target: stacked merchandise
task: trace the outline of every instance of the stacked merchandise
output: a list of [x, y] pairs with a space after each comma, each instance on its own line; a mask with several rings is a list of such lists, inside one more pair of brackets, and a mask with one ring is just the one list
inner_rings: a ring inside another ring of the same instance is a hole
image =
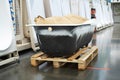
[[101, 2], [101, 3], [103, 11], [103, 16], [104, 14], [103, 18], [105, 23], [105, 26], [103, 27], [108, 26], [109, 22], [108, 17], [109, 17], [108, 13], [108, 9], [107, 2], [103, 0]]
[[[36, 1], [30, 0], [25, 0], [27, 1], [27, 5], [29, 17], [31, 19], [27, 19], [32, 21], [29, 22], [33, 24], [34, 22], [34, 18], [38, 16], [39, 15], [44, 18], [46, 17], [57, 16], [63, 16], [68, 14], [72, 14], [76, 15], [89, 19], [91, 18], [91, 13], [90, 13], [91, 11], [90, 0], [34, 0]], [[96, 21], [93, 21], [93, 24], [96, 25], [97, 28], [105, 26], [109, 24], [110, 22], [110, 20], [112, 20], [112, 12], [110, 15], [109, 12], [111, 12], [111, 9], [107, 4], [105, 0], [92, 0], [93, 9], [94, 7], [96, 10]], [[33, 30], [35, 38], [35, 44], [37, 41], [34, 30]], [[110, 18], [109, 16], [111, 15], [111, 19], [108, 18]]]
[[84, 0], [79, 0], [79, 15], [83, 17], [86, 17], [85, 12]]
[[[62, 10], [63, 8], [61, 6], [61, 0], [44, 0], [45, 9], [46, 17], [55, 16], [62, 16]], [[62, 1], [62, 3], [63, 3], [63, 2]], [[69, 7], [68, 6], [68, 8], [69, 8]], [[69, 10], [68, 9], [68, 11], [69, 11]]]
[[96, 12], [95, 16], [96, 14], [96, 20], [95, 25], [96, 23], [96, 28], [103, 26], [102, 25], [102, 20], [103, 22], [102, 18], [103, 16], [101, 7], [100, 3], [101, 2], [97, 0], [96, 2], [96, 0], [92, 0], [93, 8], [95, 8]]
[[14, 8], [15, 12], [15, 18], [16, 30], [16, 36], [21, 34], [20, 29], [21, 25], [20, 20], [21, 22], [20, 11], [21, 13], [20, 8], [19, 0], [14, 0], [14, 4], [15, 10]]
[[[83, 0], [84, 1], [84, 5], [83, 5], [85, 9], [84, 8], [85, 12], [85, 18], [90, 19], [91, 15], [90, 12], [91, 8], [90, 5], [90, 1], [88, 0]], [[80, 1], [81, 1], [81, 0], [80, 0]]]
[[62, 15], [66, 15], [71, 13], [70, 7], [69, 0], [61, 0], [62, 13]]
[[44, 0], [45, 9], [46, 17], [55, 16], [63, 16], [68, 14], [72, 14], [77, 15], [90, 19], [90, 5], [89, 7], [90, 3], [89, 5], [89, 0]]
[[[85, 1], [81, 0], [34, 0], [36, 1], [30, 0], [26, 0], [27, 9], [28, 11], [28, 15], [29, 19], [27, 20], [31, 20], [27, 23], [32, 23], [33, 25], [34, 21], [34, 18], [38, 16], [39, 15], [43, 17], [44, 19], [44, 17], [57, 16], [62, 16], [72, 13], [79, 15], [83, 17], [89, 16], [88, 15], [84, 13], [88, 10], [85, 10], [88, 6], [87, 7], [83, 9], [82, 7], [83, 5], [84, 7]], [[34, 34], [32, 39], [31, 42], [32, 40], [35, 44], [38, 43], [37, 40], [34, 29], [31, 29], [33, 30], [29, 32], [34, 32], [31, 34]], [[78, 5], [81, 4], [82, 6]], [[88, 14], [90, 13], [89, 11]], [[89, 0], [85, 0], [87, 1]]]
[[70, 0], [71, 13], [72, 14], [79, 15], [79, 0]]
[[[55, 16], [63, 16], [68, 14], [72, 14], [80, 16], [91, 20], [89, 21], [92, 22], [94, 21], [90, 19], [91, 16], [90, 11], [91, 7], [90, 6], [90, 1], [88, 0], [44, 0], [45, 8], [46, 17]], [[57, 8], [56, 6], [57, 4]]]
[[[29, 17], [28, 21], [29, 19], [28, 23], [34, 24], [34, 18], [39, 15], [42, 15], [40, 16], [45, 17], [45, 13], [44, 9], [43, 0], [26, 0], [27, 9], [28, 15], [28, 19]], [[32, 30], [31, 33], [32, 31], [34, 42], [34, 44], [37, 44], [38, 43], [37, 39], [34, 28], [30, 29]]]
[[103, 17], [106, 27], [110, 26], [110, 24], [113, 24], [113, 18], [112, 14], [111, 3], [108, 2], [104, 0], [101, 0], [101, 3], [103, 11], [104, 19]]
[[110, 26], [111, 23], [113, 23], [112, 15], [111, 6], [110, 8], [110, 3], [106, 3], [108, 2], [104, 0], [99, 1], [101, 0], [92, 0], [93, 7], [96, 9], [96, 20], [95, 25], [96, 23], [96, 27], [99, 31], [99, 29], [107, 28], [106, 27]]
[[91, 7], [90, 6], [90, 1], [88, 0], [44, 0], [45, 9], [46, 17], [55, 16], [63, 16], [68, 14], [72, 14], [76, 15], [89, 19], [90, 22], [94, 24], [93, 22], [95, 22], [89, 18], [91, 17], [90, 11]]
[[110, 24], [113, 25], [114, 24], [113, 19], [113, 17], [111, 5], [112, 4], [108, 3], [109, 13], [110, 18], [109, 16], [110, 20]]
[[70, 4], [71, 14], [79, 15], [80, 16], [84, 17], [88, 19], [90, 19], [90, 5], [89, 0], [70, 0]]

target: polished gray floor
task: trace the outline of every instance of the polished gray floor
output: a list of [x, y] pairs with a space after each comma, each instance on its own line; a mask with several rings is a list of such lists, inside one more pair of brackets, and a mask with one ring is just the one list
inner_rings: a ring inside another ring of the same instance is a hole
[[32, 67], [30, 64], [30, 56], [34, 54], [35, 53], [31, 50], [29, 50], [19, 53], [23, 55], [20, 56], [20, 63], [15, 63], [8, 66], [4, 66], [0, 68], [0, 80], [120, 80], [120, 44], [120, 37], [119, 32], [120, 34], [120, 29], [119, 25], [114, 25], [116, 26], [111, 27], [96, 33], [93, 38], [92, 42], [90, 43], [93, 45], [97, 45], [99, 49], [99, 55], [95, 58], [93, 62], [91, 62], [87, 69], [83, 71], [78, 71], [77, 69], [77, 65], [75, 64], [68, 64], [58, 69], [54, 69], [51, 64], [44, 63], [44, 64], [38, 67]]

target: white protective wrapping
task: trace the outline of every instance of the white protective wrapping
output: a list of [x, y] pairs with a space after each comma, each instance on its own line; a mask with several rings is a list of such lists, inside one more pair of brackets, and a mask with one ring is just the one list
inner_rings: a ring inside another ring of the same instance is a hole
[[108, 17], [107, 15], [108, 24], [111, 24], [111, 19], [110, 12], [109, 5], [107, 5], [107, 11]]
[[11, 17], [10, 13], [10, 9], [8, 0], [0, 0], [0, 51], [7, 50], [5, 49], [9, 48], [12, 42], [13, 39], [12, 35], [13, 37], [13, 26]]
[[85, 9], [85, 17], [88, 19], [92, 18], [91, 17], [91, 12], [90, 14], [91, 10], [89, 0], [81, 0], [79, 1], [84, 1], [84, 5], [83, 5]]
[[61, 4], [61, 0], [50, 0], [50, 5], [52, 16], [62, 16], [62, 11]]
[[67, 15], [71, 13], [70, 10], [70, 1], [68, 0], [61, 0], [62, 13], [62, 15]]
[[113, 14], [112, 13], [111, 4], [110, 3], [108, 4], [109, 10], [110, 20], [110, 24], [113, 24]]
[[79, 15], [83, 17], [86, 17], [85, 12], [84, 0], [79, 0]]
[[108, 5], [105, 5], [106, 16], [107, 24], [107, 25], [110, 24], [110, 17], [109, 12]]
[[96, 14], [94, 15], [96, 15], [96, 19], [95, 23], [97, 28], [102, 26], [101, 19], [101, 11], [98, 9], [100, 9], [99, 2], [95, 0], [92, 0], [93, 6], [96, 10]]
[[103, 17], [105, 25], [107, 25], [108, 24], [107, 17], [108, 16], [107, 11], [107, 7], [105, 1], [102, 0], [101, 2], [103, 13]]
[[104, 15], [102, 7], [100, 0], [97, 4], [98, 6], [97, 10], [98, 9], [97, 11], [100, 11], [98, 12], [99, 14], [98, 18], [99, 16], [99, 20], [98, 20], [101, 24], [101, 26], [105, 26], [105, 22]]
[[75, 15], [79, 15], [79, 0], [70, 0], [71, 13]]
[[62, 9], [61, 4], [61, 0], [44, 0], [45, 7], [46, 17], [55, 16], [62, 16]]
[[[45, 17], [45, 13], [44, 9], [43, 0], [26, 0], [27, 5], [26, 3], [27, 6], [28, 14], [30, 22], [28, 22], [34, 24], [34, 20], [36, 16], [37, 17], [39, 15], [43, 17]], [[33, 29], [32, 32], [33, 30], [34, 39], [35, 43], [38, 43], [36, 35], [34, 28], [31, 29]]]

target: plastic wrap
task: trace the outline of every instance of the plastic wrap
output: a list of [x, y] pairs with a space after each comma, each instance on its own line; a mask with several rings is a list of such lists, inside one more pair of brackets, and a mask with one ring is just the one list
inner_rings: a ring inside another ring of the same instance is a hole
[[[49, 56], [54, 57], [63, 57], [63, 56], [67, 57], [71, 55], [77, 51], [84, 46], [87, 46], [88, 44], [91, 40], [93, 32], [93, 30], [90, 24], [84, 24], [84, 25], [68, 26], [34, 26], [36, 31], [37, 36], [39, 44], [40, 48], [41, 46], [41, 51], [42, 51]], [[51, 28], [51, 30], [48, 29]]]

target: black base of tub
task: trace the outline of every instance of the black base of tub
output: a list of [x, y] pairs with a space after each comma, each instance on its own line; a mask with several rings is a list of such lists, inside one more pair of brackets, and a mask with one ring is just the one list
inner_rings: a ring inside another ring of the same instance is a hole
[[47, 26], [39, 26], [41, 27], [35, 26], [35, 28], [39, 44], [41, 51], [48, 55], [48, 56], [53, 57], [66, 57], [70, 56], [74, 53], [78, 51], [78, 50], [84, 46], [87, 46], [88, 44], [91, 40], [93, 33], [93, 31], [90, 25], [83, 25], [79, 26], [60, 26], [62, 27], [58, 26], [51, 26], [52, 30], [53, 31], [49, 31]]
[[[64, 31], [62, 30], [57, 32], [55, 31], [53, 32], [57, 33], [53, 35], [49, 34], [45, 34], [39, 33], [39, 38], [41, 42], [39, 43], [41, 43], [40, 46], [41, 50], [45, 53], [52, 57], [55, 57], [68, 56], [74, 53], [76, 49], [75, 45], [76, 47], [76, 40], [75, 36], [72, 36], [68, 31], [68, 33], [67, 35], [67, 31]], [[58, 33], [60, 34], [57, 34]]]

